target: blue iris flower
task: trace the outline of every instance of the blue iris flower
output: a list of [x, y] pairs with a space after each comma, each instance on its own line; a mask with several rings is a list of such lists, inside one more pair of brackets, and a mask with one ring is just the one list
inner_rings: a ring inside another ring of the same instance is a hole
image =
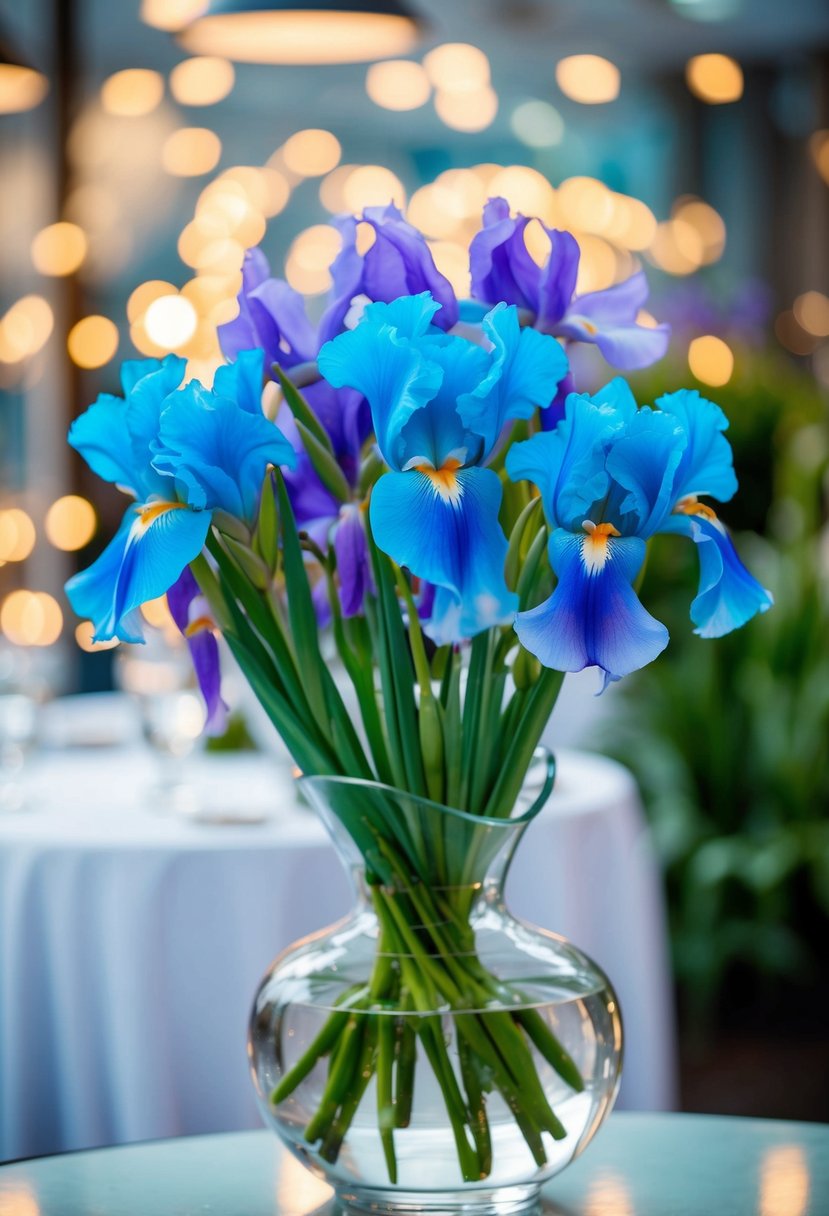
[[668, 644], [668, 630], [644, 609], [632, 586], [644, 562], [647, 540], [657, 533], [680, 533], [698, 544], [701, 583], [690, 614], [699, 636], [719, 637], [768, 609], [773, 599], [741, 564], [727, 532], [710, 507], [698, 501], [701, 495], [728, 502], [737, 489], [730, 446], [723, 433], [728, 424], [720, 408], [694, 391], [680, 390], [658, 399], [659, 409], [638, 408], [625, 380], [615, 379], [596, 395], [572, 394], [567, 398], [565, 418], [554, 431], [538, 434], [511, 449], [505, 465], [512, 480], [528, 479], [538, 486], [550, 528], [549, 555], [558, 583], [551, 597], [535, 608], [518, 614], [515, 627], [522, 644], [548, 667], [573, 672], [594, 664], [603, 671], [605, 684], [651, 662]]
[[166, 593], [204, 546], [214, 509], [220, 509], [250, 524], [255, 519], [262, 482], [268, 466], [295, 463], [293, 448], [261, 411], [262, 352], [241, 353], [235, 364], [218, 371], [212, 392], [193, 380], [180, 389], [186, 361], [171, 355], [162, 360], [127, 361], [122, 368], [123, 399], [103, 394], [70, 428], [69, 441], [99, 476], [118, 485], [134, 498], [113, 541], [89, 568], [69, 580], [65, 589], [75, 612], [93, 621], [96, 640], [143, 641], [139, 605]]
[[509, 418], [529, 418], [537, 406], [550, 402], [567, 369], [566, 355], [555, 340], [528, 329], [521, 332], [515, 308], [499, 305], [486, 315], [481, 326], [490, 350], [459, 337], [447, 335], [432, 322], [440, 306], [428, 291], [391, 302], [368, 304], [357, 327], [326, 344], [319, 354], [319, 368], [331, 385], [355, 387], [369, 401], [378, 448], [390, 470], [375, 484], [370, 501], [370, 525], [379, 548], [436, 589], [428, 631], [437, 643], [454, 642], [512, 618], [517, 598], [506, 586], [504, 571], [507, 542], [498, 519], [503, 490], [497, 474], [485, 466]]

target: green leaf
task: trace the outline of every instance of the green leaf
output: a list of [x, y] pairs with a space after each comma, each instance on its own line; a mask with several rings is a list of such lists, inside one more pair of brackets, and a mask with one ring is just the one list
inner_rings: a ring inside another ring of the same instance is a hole
[[271, 573], [275, 574], [279, 563], [278, 523], [272, 473], [268, 471], [264, 480], [260, 498], [259, 513], [254, 536], [255, 547]]
[[297, 423], [301, 423], [333, 457], [334, 453], [330, 438], [316, 414], [303, 395], [286, 375], [278, 364], [273, 364], [273, 370], [277, 376], [285, 399]]
[[312, 431], [297, 418], [296, 426], [308, 456], [314, 469], [325, 487], [342, 503], [348, 503], [352, 497], [351, 488], [330, 449], [319, 442]]

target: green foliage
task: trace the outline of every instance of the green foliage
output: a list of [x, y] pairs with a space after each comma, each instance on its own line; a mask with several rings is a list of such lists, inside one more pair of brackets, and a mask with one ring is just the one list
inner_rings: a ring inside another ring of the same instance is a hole
[[626, 681], [613, 750], [638, 776], [666, 874], [675, 969], [687, 1010], [693, 1018], [712, 1013], [723, 983], [738, 966], [761, 980], [808, 979], [816, 967], [829, 924], [829, 556], [825, 526], [829, 435], [827, 408], [810, 380], [782, 359], [752, 355], [725, 390], [699, 389], [719, 402], [731, 418], [730, 436], [741, 486], [739, 516], [729, 503], [722, 512], [728, 523], [765, 532], [764, 538], [743, 533], [735, 538], [740, 554], [776, 596], [773, 609], [732, 635], [714, 642], [693, 637], [686, 610], [697, 584], [694, 548], [654, 542], [642, 590], [643, 602], [671, 628], [670, 657]]

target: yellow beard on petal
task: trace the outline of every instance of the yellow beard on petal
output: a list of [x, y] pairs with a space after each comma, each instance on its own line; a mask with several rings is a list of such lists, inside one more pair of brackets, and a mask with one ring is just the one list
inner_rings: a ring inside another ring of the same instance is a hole
[[436, 493], [446, 502], [456, 505], [462, 496], [462, 488], [457, 476], [457, 470], [462, 467], [461, 461], [451, 456], [439, 470], [430, 465], [424, 464], [414, 466], [414, 470], [429, 478]]
[[187, 504], [160, 501], [141, 506], [136, 506], [135, 510], [138, 517], [138, 526], [141, 532], [145, 531], [161, 516], [172, 510], [187, 509]]
[[603, 570], [609, 556], [609, 542], [612, 537], [620, 537], [620, 532], [610, 523], [594, 524], [590, 519], [582, 521], [585, 535], [582, 541], [582, 558], [588, 574], [598, 574]]
[[695, 495], [690, 495], [677, 502], [673, 509], [673, 514], [695, 515], [699, 515], [712, 521], [717, 521], [717, 516], [714, 510], [706, 504], [698, 502]]
[[188, 624], [184, 631], [185, 638], [191, 638], [205, 631], [212, 631], [215, 627], [214, 621], [206, 615], [198, 617]]

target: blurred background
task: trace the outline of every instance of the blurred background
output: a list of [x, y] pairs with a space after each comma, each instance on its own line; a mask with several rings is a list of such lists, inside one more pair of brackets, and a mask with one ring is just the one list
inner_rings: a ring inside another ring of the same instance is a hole
[[[61, 589], [65, 578], [100, 552], [119, 520], [124, 500], [89, 475], [64, 442], [68, 423], [100, 392], [118, 393], [120, 360], [177, 351], [207, 383], [221, 360], [215, 327], [235, 315], [243, 251], [261, 243], [274, 267], [320, 311], [339, 238], [326, 223], [332, 215], [394, 200], [428, 237], [438, 266], [463, 296], [468, 288], [467, 246], [488, 195], [504, 195], [515, 209], [576, 233], [582, 250], [578, 291], [607, 287], [644, 263], [653, 289], [647, 313], [674, 326], [669, 357], [633, 380], [641, 402], [671, 387], [699, 387], [729, 414], [741, 494], [723, 513], [748, 563], [775, 595], [776, 609], [718, 644], [693, 638], [686, 611], [696, 583], [694, 554], [656, 540], [642, 597], [672, 631], [669, 655], [598, 702], [560, 717], [559, 741], [603, 752], [630, 766], [639, 782], [665, 878], [681, 1051], [680, 1102], [686, 1110], [829, 1119], [829, 956], [829, 654], [827, 488], [829, 438], [829, 6], [814, 0], [408, 0], [411, 18], [396, 4], [354, 2], [355, 23], [341, 24], [343, 4], [318, 2], [271, 37], [283, 5], [258, 2], [213, 4], [224, 16], [211, 21], [203, 0], [0, 0], [0, 685], [7, 696], [0, 721], [4, 765], [36, 728], [20, 709], [61, 694], [140, 686], [147, 674], [91, 640], [91, 626], [74, 620]], [[163, 603], [144, 609], [162, 647], [174, 641]], [[256, 730], [237, 713], [223, 747], [252, 746]], [[608, 369], [586, 359], [575, 367], [580, 388], [598, 384]], [[5, 782], [6, 811], [14, 811], [14, 783]]]

